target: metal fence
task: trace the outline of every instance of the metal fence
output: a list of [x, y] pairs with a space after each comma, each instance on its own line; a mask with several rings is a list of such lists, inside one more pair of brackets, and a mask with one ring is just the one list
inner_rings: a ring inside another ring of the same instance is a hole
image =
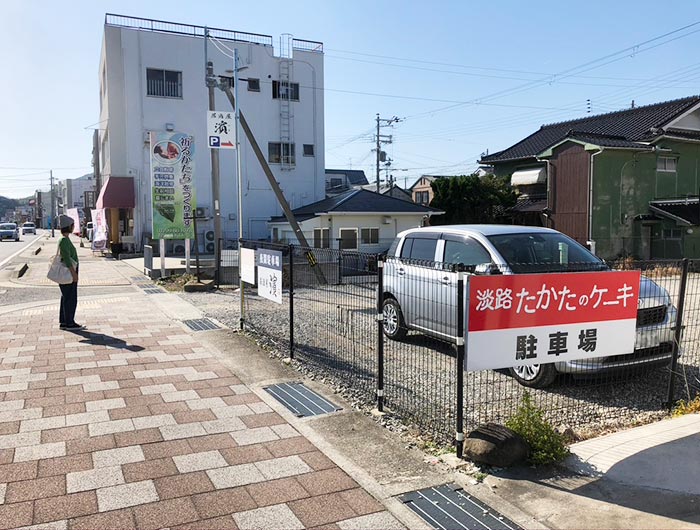
[[540, 366], [537, 374], [527, 370], [491, 370], [468, 372], [463, 369], [463, 351], [455, 337], [462, 336], [464, 287], [457, 280], [457, 265], [426, 262], [409, 263], [373, 254], [244, 241], [242, 247], [280, 250], [283, 258], [283, 303], [279, 305], [258, 296], [254, 286], [244, 286], [244, 326], [312, 370], [342, 385], [359, 400], [389, 410], [437, 441], [450, 442], [457, 435], [489, 421], [504, 422], [517, 411], [526, 390], [548, 418], [560, 430], [568, 428], [583, 436], [626, 425], [651, 421], [666, 415], [674, 400], [693, 398], [700, 390], [700, 352], [697, 345], [700, 331], [700, 272], [700, 263], [685, 260], [658, 262], [616, 262], [614, 267], [641, 270], [643, 278], [638, 313], [636, 350], [627, 355]]

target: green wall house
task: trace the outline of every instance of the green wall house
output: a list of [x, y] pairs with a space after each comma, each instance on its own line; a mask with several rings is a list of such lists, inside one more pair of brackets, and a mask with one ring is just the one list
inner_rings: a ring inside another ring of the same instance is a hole
[[514, 223], [546, 226], [559, 230], [587, 245], [603, 258], [630, 256], [639, 259], [657, 259], [700, 258], [700, 95], [596, 116], [543, 126], [536, 132], [505, 150], [483, 157], [480, 162], [492, 166], [496, 175], [511, 175], [511, 183], [519, 193], [518, 201], [511, 213]]

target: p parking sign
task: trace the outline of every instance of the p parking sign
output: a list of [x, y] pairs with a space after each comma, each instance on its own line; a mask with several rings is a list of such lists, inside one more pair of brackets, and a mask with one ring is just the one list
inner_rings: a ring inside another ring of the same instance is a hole
[[235, 149], [235, 115], [231, 112], [207, 111], [207, 116], [208, 144], [211, 149]]

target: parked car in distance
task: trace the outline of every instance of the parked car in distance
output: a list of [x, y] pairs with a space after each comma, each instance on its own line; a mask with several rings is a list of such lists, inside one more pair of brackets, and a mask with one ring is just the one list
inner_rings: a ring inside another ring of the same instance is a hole
[[36, 234], [36, 228], [35, 223], [29, 222], [25, 222], [22, 226], [22, 235], [29, 234]]
[[0, 241], [7, 239], [11, 239], [16, 241], [20, 241], [20, 235], [18, 226], [14, 223], [2, 223], [0, 226]]
[[[457, 274], [444, 265], [462, 263], [477, 274], [509, 274], [599, 271], [610, 270], [606, 263], [568, 236], [548, 228], [507, 225], [447, 225], [410, 229], [399, 233], [387, 253], [387, 260], [384, 266], [383, 331], [388, 338], [402, 340], [410, 329], [450, 342], [456, 342], [456, 320], [455, 315]], [[639, 299], [635, 348], [629, 354], [509, 368], [512, 376], [525, 386], [540, 388], [550, 385], [559, 373], [590, 375], [636, 367], [649, 367], [668, 363], [672, 356], [676, 311], [667, 290], [642, 275]]]

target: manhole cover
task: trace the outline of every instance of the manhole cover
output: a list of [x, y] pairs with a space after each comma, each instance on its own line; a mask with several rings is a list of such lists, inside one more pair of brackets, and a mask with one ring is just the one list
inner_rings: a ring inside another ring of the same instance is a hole
[[320, 415], [338, 411], [342, 409], [306, 387], [301, 383], [283, 383], [266, 387], [264, 389], [298, 417], [306, 417]]
[[419, 490], [402, 495], [398, 498], [412, 510], [434, 528], [448, 530], [521, 530], [521, 527], [475, 497], [464, 492], [459, 486], [452, 484]]

